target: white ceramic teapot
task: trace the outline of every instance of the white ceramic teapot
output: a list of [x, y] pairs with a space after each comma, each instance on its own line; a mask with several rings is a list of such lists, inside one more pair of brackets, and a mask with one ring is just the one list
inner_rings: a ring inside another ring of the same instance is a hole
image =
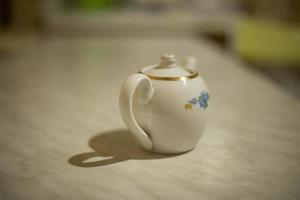
[[176, 64], [176, 57], [173, 55], [168, 55], [164, 54], [161, 58], [160, 64], [143, 68], [139, 73], [131, 75], [122, 86], [119, 100], [121, 113], [123, 120], [127, 126], [144, 148], [150, 151], [169, 154], [174, 153], [180, 153], [188, 151], [194, 148], [204, 131], [206, 124], [206, 110], [209, 104], [209, 97], [206, 85], [196, 71], [189, 70], [195, 66], [189, 66], [181, 67]]

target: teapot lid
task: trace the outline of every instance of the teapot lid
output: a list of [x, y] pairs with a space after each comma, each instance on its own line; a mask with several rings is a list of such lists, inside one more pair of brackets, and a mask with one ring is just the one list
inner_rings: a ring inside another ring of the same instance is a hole
[[146, 67], [142, 69], [141, 69], [140, 73], [142, 73], [146, 75], [151, 79], [158, 80], [183, 80], [190, 79], [194, 78], [198, 76], [198, 73], [190, 70], [186, 68], [178, 66], [176, 62], [176, 56], [171, 54], [165, 54], [161, 56], [161, 59], [160, 64]]

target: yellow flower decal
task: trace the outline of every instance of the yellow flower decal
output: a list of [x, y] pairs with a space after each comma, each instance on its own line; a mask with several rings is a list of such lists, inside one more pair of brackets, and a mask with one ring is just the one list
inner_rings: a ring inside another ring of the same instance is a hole
[[192, 104], [188, 103], [189, 104], [185, 104], [185, 106], [184, 106], [186, 110], [188, 110], [192, 109]]

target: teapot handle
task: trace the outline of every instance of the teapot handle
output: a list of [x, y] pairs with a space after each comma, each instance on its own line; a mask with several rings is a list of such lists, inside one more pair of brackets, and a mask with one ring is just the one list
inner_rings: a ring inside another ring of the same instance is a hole
[[135, 119], [133, 112], [133, 98], [135, 93], [137, 89], [138, 88], [140, 92], [141, 92], [139, 96], [138, 96], [143, 103], [147, 103], [152, 97], [154, 92], [154, 88], [152, 87], [152, 83], [150, 79], [146, 76], [142, 74], [132, 74], [126, 81], [123, 85], [120, 93], [119, 102], [120, 111], [124, 122], [145, 149], [150, 150], [154, 149], [153, 148], [153, 144], [148, 134], [140, 127]]

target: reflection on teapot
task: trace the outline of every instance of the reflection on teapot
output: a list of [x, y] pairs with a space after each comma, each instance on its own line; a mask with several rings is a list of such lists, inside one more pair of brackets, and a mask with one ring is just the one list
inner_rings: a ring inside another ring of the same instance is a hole
[[[139, 73], [131, 75], [122, 86], [119, 102], [121, 114], [124, 122], [143, 147], [150, 151], [169, 154], [186, 152], [194, 148], [204, 131], [206, 124], [206, 110], [209, 105], [209, 94], [206, 86], [204, 82], [197, 72], [191, 70], [195, 66], [190, 66], [181, 67], [177, 65], [175, 55], [164, 55], [161, 58], [161, 64], [145, 67]], [[193, 59], [193, 64], [196, 62]]]

